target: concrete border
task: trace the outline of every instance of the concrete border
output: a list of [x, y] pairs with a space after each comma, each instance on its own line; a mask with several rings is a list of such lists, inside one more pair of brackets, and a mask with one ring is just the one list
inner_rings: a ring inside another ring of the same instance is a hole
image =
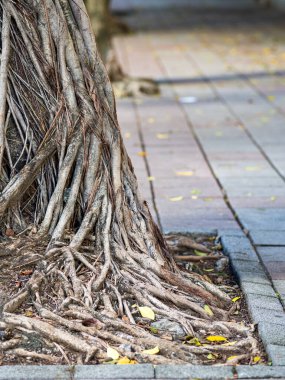
[[[245, 296], [251, 318], [258, 327], [258, 331], [270, 360], [272, 361], [272, 366], [261, 365], [249, 366], [243, 365], [234, 367], [221, 365], [160, 365], [154, 366], [150, 364], [126, 365], [85, 365], [68, 366], [64, 365], [50, 365], [38, 366], [30, 365], [0, 366], [0, 380], [69, 380], [130, 379], [134, 380], [147, 379], [188, 379], [214, 380], [233, 379], [285, 379], [285, 314], [281, 302], [261, 264], [257, 255], [248, 238], [239, 230], [219, 231], [218, 235], [220, 238], [224, 253], [229, 256], [231, 267], [239, 282]], [[193, 235], [200, 234], [196, 231], [188, 234]], [[213, 235], [213, 230], [208, 233], [203, 235]]]
[[174, 379], [195, 380], [199, 379], [203, 380], [248, 379], [285, 379], [285, 366], [266, 366], [262, 365], [250, 366], [239, 366], [235, 367], [219, 365], [215, 366], [191, 365], [161, 365], [155, 366], [148, 364], [139, 364], [137, 365], [123, 365], [119, 366], [115, 365], [92, 365], [80, 366], [53, 365], [35, 366], [31, 365], [23, 366], [18, 365], [14, 366], [4, 366], [0, 367], [0, 380], [106, 380], [139, 380], [143, 379], [147, 380], [156, 379], [165, 380]]
[[[257, 325], [259, 335], [270, 360], [274, 368], [285, 365], [285, 315], [282, 303], [260, 261], [249, 239], [244, 235], [237, 234], [229, 235], [225, 234], [220, 237], [223, 248], [225, 254], [229, 256], [231, 267], [239, 282], [241, 288], [243, 292], [252, 321]], [[285, 374], [282, 375], [285, 379]]]

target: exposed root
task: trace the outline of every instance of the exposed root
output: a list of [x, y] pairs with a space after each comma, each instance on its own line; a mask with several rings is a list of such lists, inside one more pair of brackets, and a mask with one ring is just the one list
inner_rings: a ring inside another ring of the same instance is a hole
[[[164, 270], [159, 271], [156, 267], [146, 272], [147, 276], [140, 275], [145, 271], [133, 259], [117, 262], [111, 260], [107, 272], [102, 270], [105, 264], [98, 260], [98, 255], [89, 251], [79, 253], [66, 246], [47, 250], [45, 257], [37, 266], [24, 288], [4, 305], [3, 328], [9, 329], [22, 338], [14, 338], [2, 344], [1, 348], [9, 355], [16, 355], [55, 363], [63, 361], [67, 363], [78, 362], [78, 356], [74, 356], [76, 352], [84, 355], [84, 362], [108, 362], [107, 346], [115, 348], [119, 354], [137, 362], [164, 363], [201, 363], [199, 358], [212, 353], [216, 355], [242, 355], [245, 351], [253, 353], [257, 351], [256, 342], [251, 336], [250, 328], [227, 320], [227, 313], [219, 308], [211, 305], [212, 317], [204, 310], [205, 300], [226, 306], [229, 298], [215, 286], [199, 276], [199, 284], [193, 284], [182, 271], [173, 275], [170, 282], [168, 271]], [[184, 338], [163, 330], [153, 334], [146, 319], [141, 317], [138, 308], [134, 305], [151, 307], [157, 319], [165, 318], [179, 324], [184, 331]], [[21, 346], [29, 332], [38, 334], [42, 339], [54, 344], [57, 354], [48, 354], [41, 352], [32, 352]], [[233, 345], [207, 345], [205, 338], [210, 335], [222, 335], [230, 341], [239, 340]], [[17, 310], [23, 310], [22, 304], [33, 301], [33, 311], [31, 317], [18, 314]], [[103, 288], [93, 288], [96, 274], [101, 276], [104, 272]], [[186, 336], [205, 342], [202, 346], [188, 344]], [[159, 346], [159, 355], [151, 356], [142, 351]], [[48, 299], [51, 294], [52, 304]], [[195, 293], [196, 288], [201, 290]]]
[[142, 95], [159, 95], [159, 89], [158, 85], [153, 80], [145, 78], [133, 78], [125, 75], [122, 80], [117, 80], [112, 82], [113, 87], [116, 98], [131, 97], [136, 97]]
[[187, 235], [169, 235], [165, 238], [169, 246], [170, 250], [174, 252], [179, 251], [187, 250], [191, 249], [210, 254], [211, 253], [212, 253], [210, 249], [209, 249], [204, 245], [198, 243]]
[[111, 80], [116, 98], [129, 97], [135, 97], [141, 95], [157, 95], [160, 93], [159, 86], [155, 81], [147, 78], [134, 78], [124, 73], [122, 69], [112, 48], [111, 48], [107, 56], [106, 62], [106, 66], [110, 80]]
[[50, 355], [44, 354], [40, 354], [36, 352], [26, 350], [22, 348], [14, 348], [16, 349], [7, 350], [6, 353], [8, 355], [13, 355], [23, 357], [25, 357], [29, 359], [33, 358], [36, 359], [46, 362], [53, 363], [51, 364], [56, 364], [60, 361], [58, 357], [55, 357]]

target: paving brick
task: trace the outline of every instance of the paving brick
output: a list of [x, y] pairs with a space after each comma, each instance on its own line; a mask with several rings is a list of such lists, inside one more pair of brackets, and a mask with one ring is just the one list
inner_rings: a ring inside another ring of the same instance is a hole
[[273, 367], [262, 365], [254, 366], [250, 366], [240, 365], [236, 367], [236, 371], [238, 376], [238, 379], [261, 379], [280, 378], [284, 378], [285, 376], [285, 367]]
[[73, 379], [78, 380], [109, 379], [150, 379], [154, 378], [154, 367], [149, 364], [139, 364], [137, 365], [123, 365], [119, 366], [113, 365], [91, 365], [87, 366], [83, 365], [77, 365], [76, 368]]
[[26, 379], [33, 380], [72, 380], [72, 368], [68, 366], [61, 366], [57, 365], [51, 366], [42, 365], [44, 366], [24, 365], [13, 365], [9, 366], [0, 366], [0, 380], [28, 380]]
[[250, 282], [243, 281], [241, 285], [243, 291], [248, 294], [260, 295], [264, 296], [275, 297], [276, 295], [272, 287], [272, 286], [265, 284], [257, 284]]
[[276, 231], [260, 230], [250, 230], [250, 235], [253, 241], [256, 245], [275, 246], [285, 246], [285, 230]]
[[246, 236], [230, 236], [227, 234], [223, 236], [221, 236], [221, 242], [226, 253], [231, 252], [240, 252], [252, 249], [252, 246], [249, 240]]
[[231, 260], [231, 265], [234, 272], [251, 272], [254, 274], [262, 274], [265, 272], [264, 271], [260, 263], [256, 261], [242, 260]]
[[232, 259], [236, 259], [254, 261], [258, 261], [258, 258], [248, 238], [243, 235], [244, 236], [229, 236], [226, 232], [225, 234], [221, 236], [221, 241], [225, 254], [229, 255]]
[[266, 209], [237, 209], [236, 211], [241, 221], [246, 229], [251, 230], [279, 231], [284, 229], [285, 223], [285, 209]]
[[267, 344], [266, 350], [273, 365], [274, 366], [285, 366], [285, 348], [284, 346], [269, 344], [268, 346]]
[[252, 319], [254, 323], [266, 322], [270, 321], [272, 323], [278, 324], [283, 326], [284, 329], [285, 327], [285, 315], [283, 310], [278, 311], [267, 308], [264, 308], [255, 306], [253, 307], [249, 307], [249, 311]]
[[259, 254], [264, 262], [272, 261], [277, 262], [285, 262], [285, 247], [280, 247], [276, 246], [278, 247], [258, 247], [257, 250]]
[[258, 326], [258, 330], [263, 342], [266, 346], [269, 344], [282, 345], [280, 346], [284, 345], [285, 339], [285, 329], [283, 325], [279, 324], [272, 323], [268, 321], [269, 322], [262, 322], [264, 321], [260, 322]]
[[234, 262], [237, 260], [244, 261], [252, 261], [257, 262], [259, 261], [258, 257], [253, 249], [250, 250], [241, 252], [229, 252], [228, 255], [233, 263]]
[[255, 309], [256, 308], [263, 308], [276, 311], [283, 312], [283, 308], [281, 304], [279, 299], [276, 296], [274, 297], [264, 295], [260, 295], [249, 293], [247, 295], [246, 293], [246, 298], [249, 310], [251, 311]]
[[155, 378], [160, 379], [197, 379], [197, 378], [205, 380], [229, 379], [233, 379], [233, 372], [231, 367], [221, 366], [209, 366], [175, 365], [159, 365], [155, 367]]
[[270, 285], [270, 282], [268, 278], [264, 272], [261, 272], [255, 273], [248, 271], [236, 271], [235, 273], [240, 284], [245, 281], [246, 282], [251, 282], [257, 284], [265, 284]]
[[285, 280], [285, 259], [283, 262], [277, 261], [267, 261], [265, 264], [266, 268], [268, 271], [272, 280]]
[[279, 209], [285, 207], [285, 199], [284, 195], [280, 196], [276, 195], [277, 192], [272, 192], [269, 195], [261, 197], [254, 192], [245, 191], [244, 194], [240, 194], [239, 197], [234, 196], [229, 192], [227, 190], [227, 194], [231, 201], [231, 205], [232, 205], [234, 209], [243, 208], [270, 208]]

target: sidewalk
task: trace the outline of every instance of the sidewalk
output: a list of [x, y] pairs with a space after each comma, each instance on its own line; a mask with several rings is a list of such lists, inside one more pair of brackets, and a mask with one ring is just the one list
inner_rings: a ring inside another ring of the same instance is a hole
[[[250, 311], [255, 322], [259, 323], [259, 330], [269, 355], [274, 358], [273, 364], [285, 365], [285, 316], [283, 307], [285, 303], [285, 65], [285, 32], [284, 15], [275, 11], [250, 8], [237, 10], [223, 9], [216, 10], [175, 6], [175, 9], [140, 9], [123, 18], [135, 31], [133, 35], [116, 37], [114, 42], [118, 57], [127, 73], [135, 77], [150, 77], [161, 83], [161, 96], [153, 98], [125, 99], [118, 101], [118, 113], [127, 148], [135, 167], [141, 190], [148, 201], [157, 220], [165, 232], [174, 231], [217, 231], [221, 235], [224, 248], [231, 256], [233, 268], [237, 273], [245, 290]], [[139, 5], [137, 0], [132, 4]]]

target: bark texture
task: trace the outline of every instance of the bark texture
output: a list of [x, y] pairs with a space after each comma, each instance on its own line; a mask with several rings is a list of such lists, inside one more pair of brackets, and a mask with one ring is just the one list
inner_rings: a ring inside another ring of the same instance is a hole
[[[231, 299], [218, 288], [197, 275], [181, 271], [176, 265], [161, 234], [150, 215], [147, 204], [139, 195], [136, 177], [123, 143], [117, 119], [114, 96], [108, 76], [97, 49], [83, 0], [25, 0], [18, 2], [0, 0], [1, 44], [0, 88], [0, 225], [2, 234], [1, 255], [19, 258], [17, 268], [36, 265], [21, 288], [2, 305], [1, 328], [11, 328], [18, 333], [6, 346], [7, 353], [38, 358], [46, 353], [27, 352], [25, 342], [30, 333], [48, 344], [54, 344], [55, 355], [41, 357], [55, 363], [59, 354], [68, 362], [107, 360], [107, 345], [115, 345], [119, 353], [142, 362], [149, 361], [157, 363], [195, 361], [197, 355], [211, 352], [211, 348], [188, 346], [152, 335], [149, 331], [136, 323], [131, 313], [133, 304], [148, 306], [159, 316], [166, 316], [182, 325], [188, 335], [195, 336], [202, 330], [207, 333], [220, 332], [228, 336], [239, 333], [243, 345], [251, 349], [255, 344], [248, 336], [248, 328], [229, 322], [226, 310]], [[152, 356], [142, 350], [159, 345], [160, 355]], [[205, 303], [212, 306], [213, 317], [204, 310]], [[32, 317], [24, 309], [32, 303]]]

